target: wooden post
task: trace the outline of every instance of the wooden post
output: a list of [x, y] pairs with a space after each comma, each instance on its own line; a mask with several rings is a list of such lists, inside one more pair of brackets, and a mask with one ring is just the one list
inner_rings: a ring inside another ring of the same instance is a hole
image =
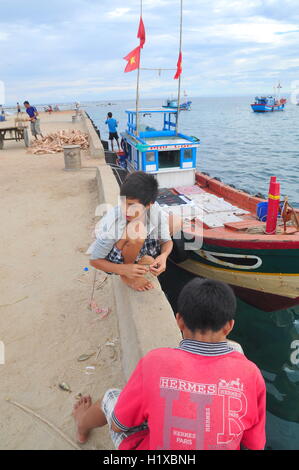
[[[140, 77], [140, 71], [141, 53], [141, 47], [140, 50], [140, 58], [139, 65], [137, 73], [137, 79], [136, 98], [136, 136], [138, 136], [139, 126], [139, 112], [138, 114], [139, 108], [139, 95]], [[142, 2], [143, 0], [140, 0], [140, 18], [142, 18], [142, 11], [143, 13]]]
[[[178, 92], [177, 107], [176, 126], [176, 135], [178, 132], [179, 117], [180, 107], [180, 103], [181, 83], [181, 75], [180, 73], [178, 84]], [[179, 57], [182, 51], [182, 27], [183, 7], [183, 0], [180, 0], [180, 38], [179, 55]]]

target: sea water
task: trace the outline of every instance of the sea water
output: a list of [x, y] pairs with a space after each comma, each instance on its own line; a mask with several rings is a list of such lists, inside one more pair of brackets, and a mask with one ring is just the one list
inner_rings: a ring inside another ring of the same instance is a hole
[[[179, 118], [179, 132], [198, 137], [201, 143], [198, 153], [197, 165], [198, 169], [218, 178], [228, 184], [233, 184], [236, 188], [245, 190], [251, 194], [261, 193], [267, 197], [270, 176], [275, 175], [281, 184], [281, 195], [289, 197], [289, 202], [299, 208], [299, 191], [298, 180], [299, 172], [297, 159], [299, 159], [299, 107], [288, 101], [284, 111], [279, 112], [255, 113], [251, 110], [252, 97], [228, 97], [222, 98], [216, 97], [206, 98], [192, 98], [192, 111], [181, 111]], [[91, 103], [83, 107], [88, 113], [100, 130], [102, 139], [108, 141], [108, 129], [105, 123], [107, 113], [111, 111], [119, 123], [118, 128], [119, 132], [126, 130], [127, 118], [125, 109], [133, 109], [136, 105], [135, 101], [121, 101]], [[141, 123], [159, 129], [162, 125], [162, 118], [154, 114], [150, 116], [141, 116]], [[163, 98], [153, 100], [142, 100], [139, 106], [144, 108], [159, 107], [163, 104]]]

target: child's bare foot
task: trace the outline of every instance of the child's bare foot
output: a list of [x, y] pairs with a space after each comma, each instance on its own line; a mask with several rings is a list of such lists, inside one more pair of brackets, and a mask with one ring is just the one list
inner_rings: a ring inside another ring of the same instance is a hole
[[139, 291], [145, 291], [153, 289], [154, 287], [151, 282], [147, 279], [142, 277], [143, 278], [133, 279], [128, 278], [125, 276], [121, 276], [122, 281], [134, 290]]
[[145, 291], [149, 290], [154, 289], [154, 287], [152, 283], [147, 279], [146, 278], [142, 278], [134, 281], [133, 282], [132, 288], [138, 291]]
[[92, 403], [91, 397], [89, 396], [85, 396], [83, 397], [82, 397], [76, 402], [74, 406], [72, 416], [73, 414], [77, 427], [76, 438], [79, 443], [82, 444], [86, 443], [88, 439], [89, 435], [89, 429], [84, 428], [84, 418], [88, 409], [91, 407]]

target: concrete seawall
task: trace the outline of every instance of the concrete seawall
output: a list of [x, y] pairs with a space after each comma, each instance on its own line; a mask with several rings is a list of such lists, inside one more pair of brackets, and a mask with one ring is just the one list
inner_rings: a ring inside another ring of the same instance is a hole
[[97, 134], [90, 120], [84, 111], [81, 112], [82, 116], [82, 118], [87, 134], [88, 132], [89, 140], [89, 149], [91, 157], [95, 158], [99, 158], [105, 162], [105, 156], [104, 149], [102, 143]]
[[[113, 275], [113, 285], [116, 304], [116, 311], [118, 319], [122, 356], [122, 369], [127, 380], [134, 369], [139, 359], [146, 354], [149, 350], [161, 347], [177, 347], [181, 338], [180, 332], [177, 327], [172, 309], [163, 292], [158, 281], [155, 279], [155, 289], [145, 292], [135, 292], [124, 284], [118, 276]], [[99, 203], [104, 203], [114, 205], [118, 204], [119, 187], [111, 169], [108, 165], [98, 167], [96, 176], [98, 189]]]

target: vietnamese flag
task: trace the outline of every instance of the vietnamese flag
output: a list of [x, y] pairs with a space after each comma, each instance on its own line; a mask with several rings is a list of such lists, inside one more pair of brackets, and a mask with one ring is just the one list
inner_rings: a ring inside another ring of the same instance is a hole
[[140, 39], [140, 48], [143, 48], [143, 44], [144, 46], [146, 36], [145, 35], [145, 29], [143, 21], [141, 16], [139, 26], [137, 37], [138, 38]]
[[176, 73], [174, 77], [174, 79], [178, 79], [182, 72], [182, 53], [180, 52], [177, 64], [177, 69]]
[[130, 72], [139, 68], [140, 62], [140, 46], [139, 46], [132, 51], [125, 57], [124, 56], [124, 60], [127, 60], [128, 62], [124, 71], [125, 72]]

